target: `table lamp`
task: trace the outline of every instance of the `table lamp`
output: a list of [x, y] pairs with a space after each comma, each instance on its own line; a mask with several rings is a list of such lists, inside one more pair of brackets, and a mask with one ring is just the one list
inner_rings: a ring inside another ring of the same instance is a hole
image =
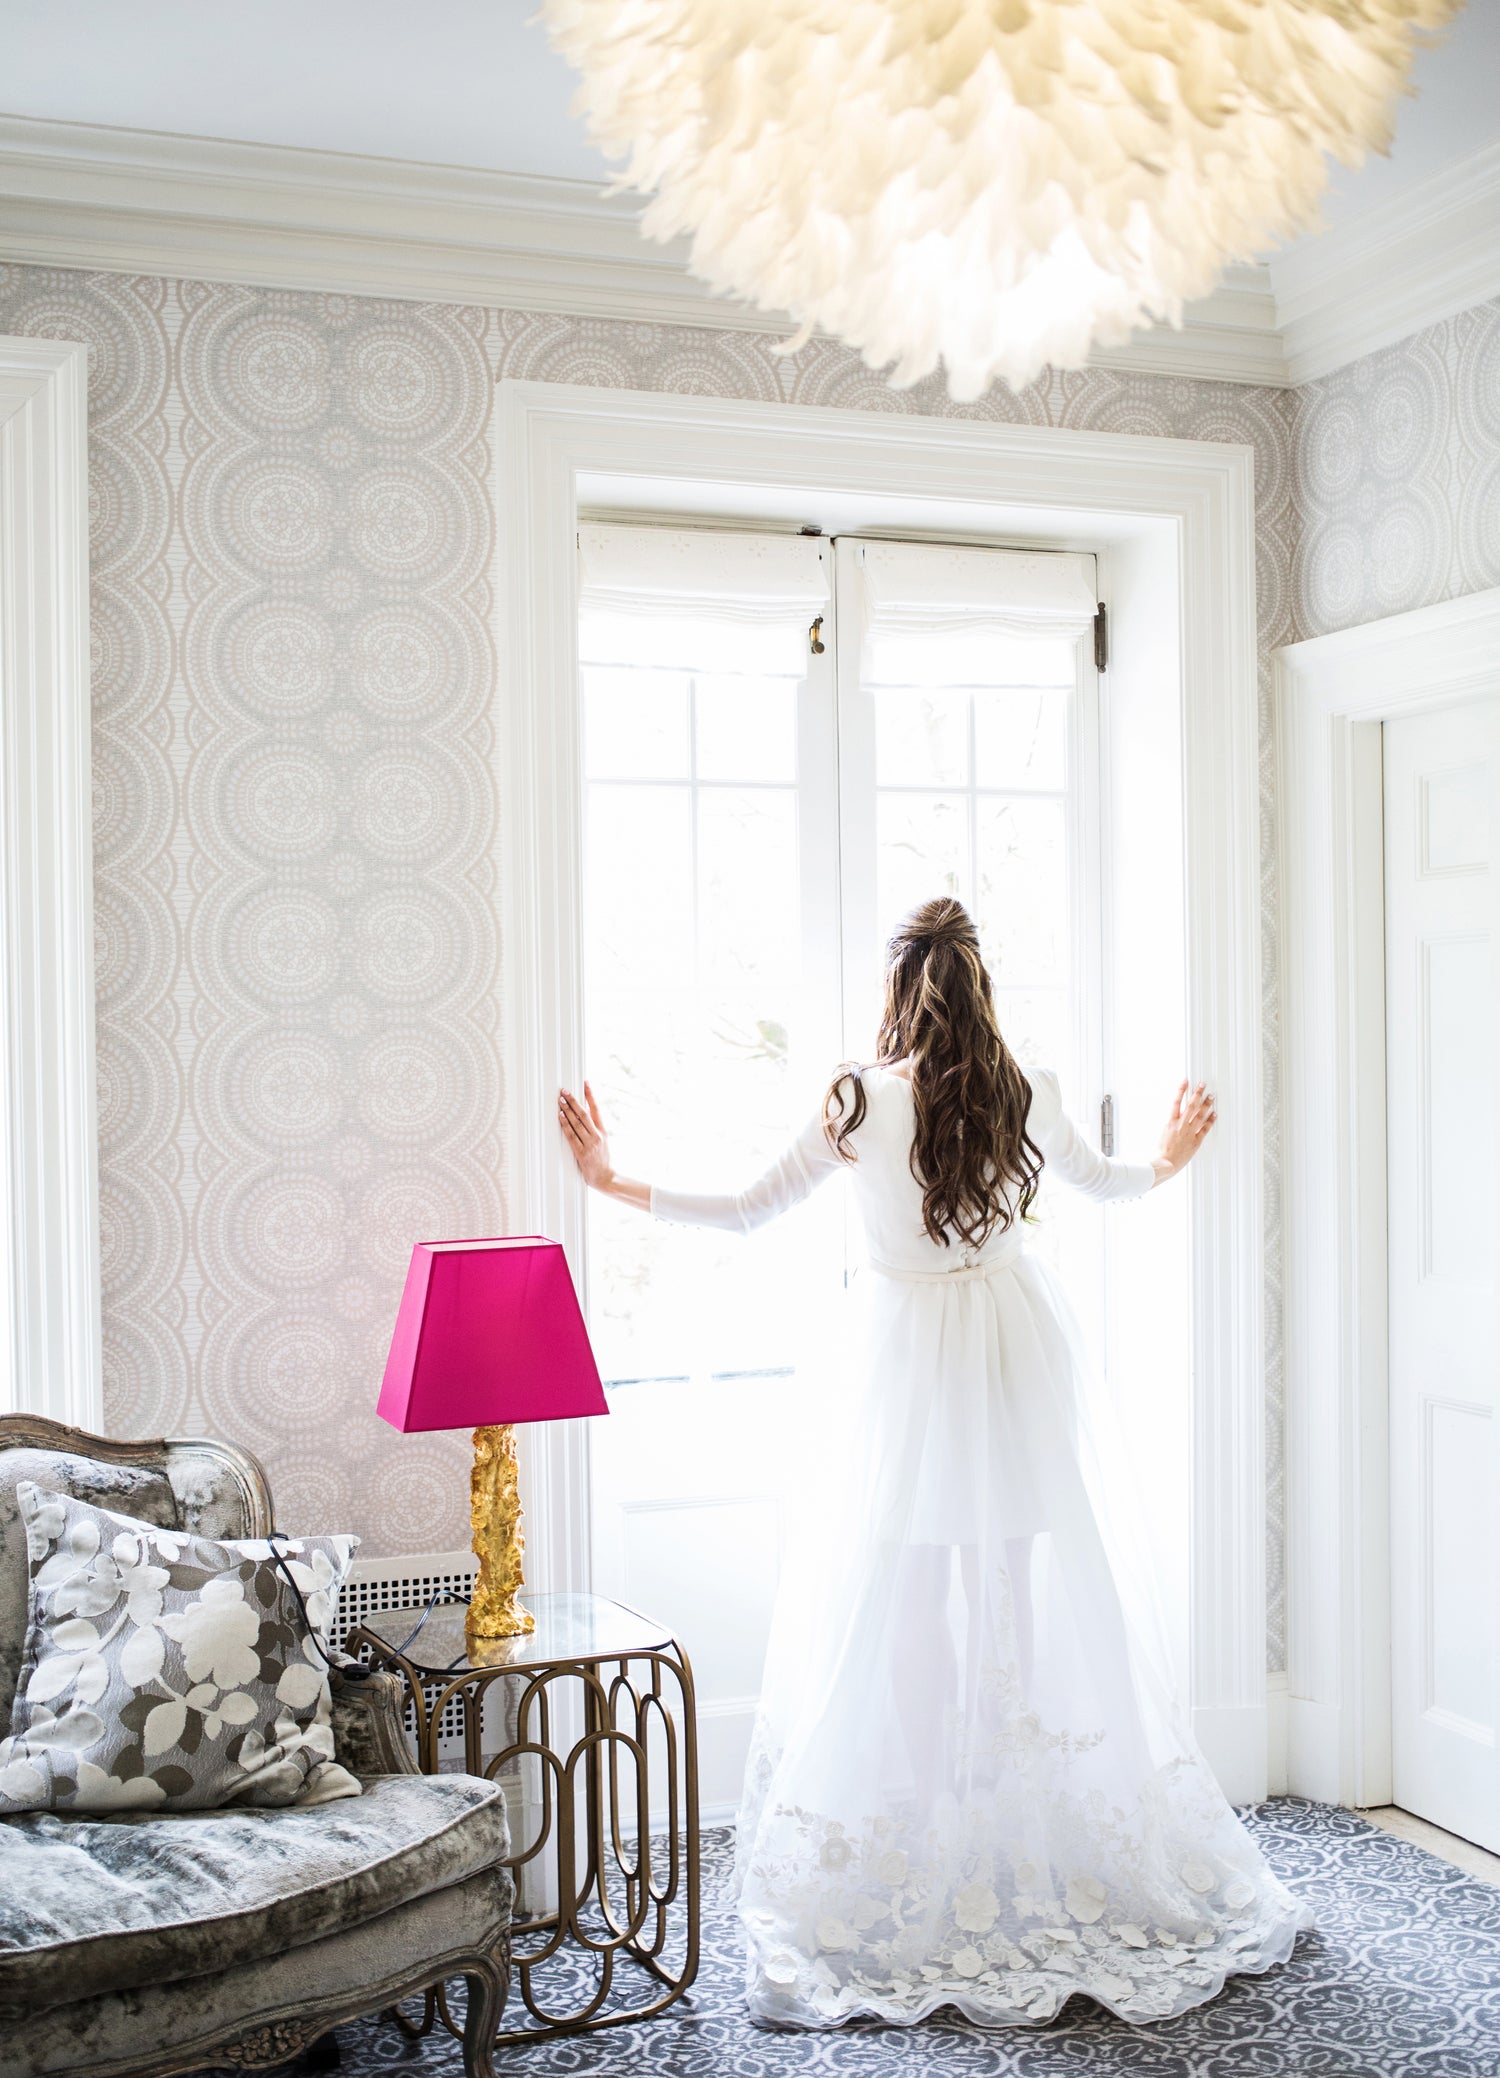
[[479, 1571], [466, 1620], [469, 1639], [509, 1638], [534, 1630], [534, 1618], [520, 1603], [523, 1549], [514, 1424], [607, 1413], [607, 1404], [562, 1246], [540, 1236], [423, 1243], [414, 1247], [376, 1412], [401, 1432], [473, 1427], [475, 1456], [471, 1479], [471, 1521]]

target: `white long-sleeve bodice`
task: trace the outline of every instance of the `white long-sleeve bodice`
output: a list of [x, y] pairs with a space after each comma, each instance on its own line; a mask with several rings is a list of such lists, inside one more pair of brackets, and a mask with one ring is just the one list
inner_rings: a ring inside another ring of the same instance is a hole
[[[651, 1212], [666, 1220], [749, 1232], [785, 1212], [834, 1174], [848, 1173], [855, 1191], [872, 1263], [919, 1275], [975, 1265], [1013, 1253], [1018, 1241], [1015, 1228], [993, 1233], [981, 1248], [939, 1246], [927, 1236], [922, 1224], [922, 1189], [911, 1171], [910, 1155], [914, 1125], [912, 1090], [908, 1077], [874, 1066], [862, 1072], [867, 1111], [852, 1140], [856, 1161], [847, 1163], [831, 1147], [819, 1116], [812, 1117], [769, 1169], [746, 1188], [731, 1194], [702, 1194], [652, 1188]], [[1142, 1196], [1155, 1181], [1152, 1165], [1104, 1156], [1085, 1142], [1063, 1108], [1057, 1077], [1050, 1070], [1034, 1069], [1027, 1073], [1032, 1092], [1027, 1133], [1041, 1151], [1047, 1172], [1093, 1200]]]

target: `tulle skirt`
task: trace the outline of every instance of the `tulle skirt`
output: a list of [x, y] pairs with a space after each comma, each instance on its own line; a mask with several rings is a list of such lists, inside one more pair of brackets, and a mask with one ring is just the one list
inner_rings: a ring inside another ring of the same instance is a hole
[[1096, 1446], [1098, 1410], [1073, 1317], [1055, 1277], [1015, 1240], [1002, 1264], [934, 1273], [864, 1272], [864, 1351], [851, 1388], [827, 1425], [784, 1572], [739, 1821], [738, 1875], [751, 2015], [768, 2024], [826, 2028], [860, 2016], [911, 2024], [945, 2005], [992, 2026], [1044, 2022], [1080, 1992], [1129, 2021], [1158, 2021], [1213, 1997], [1231, 1973], [1262, 1971], [1286, 1959], [1309, 1913], [1274, 1877], [1217, 1786], [1174, 1700], [1145, 1606], [1131, 1605], [1133, 1572]]

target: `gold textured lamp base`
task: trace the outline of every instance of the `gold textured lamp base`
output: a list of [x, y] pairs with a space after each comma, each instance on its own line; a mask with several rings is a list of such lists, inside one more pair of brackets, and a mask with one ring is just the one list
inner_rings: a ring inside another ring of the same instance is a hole
[[474, 1462], [471, 1477], [471, 1518], [473, 1549], [480, 1563], [465, 1625], [469, 1639], [497, 1639], [529, 1634], [535, 1630], [535, 1618], [519, 1601], [523, 1581], [522, 1559], [524, 1547], [514, 1424], [479, 1427], [474, 1432]]

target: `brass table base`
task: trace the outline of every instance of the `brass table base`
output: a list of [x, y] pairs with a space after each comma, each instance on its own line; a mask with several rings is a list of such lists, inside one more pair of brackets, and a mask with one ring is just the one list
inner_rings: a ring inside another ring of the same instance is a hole
[[[415, 1714], [417, 1756], [424, 1772], [439, 1772], [438, 1740], [444, 1712], [456, 1702], [462, 1715], [465, 1771], [495, 1780], [530, 1759], [541, 1775], [536, 1838], [514, 1850], [506, 1862], [518, 1879], [544, 1857], [555, 1886], [557, 1908], [518, 1921], [512, 1928], [512, 1986], [519, 1991], [531, 2024], [498, 2031], [496, 2046], [650, 2019], [680, 1999], [697, 1977], [700, 1940], [699, 1792], [695, 1701], [691, 1665], [675, 1641], [657, 1649], [558, 1660], [520, 1668], [471, 1666], [436, 1677], [364, 1627], [345, 1640], [345, 1650], [403, 1674]], [[539, 1980], [565, 1944], [597, 1959], [593, 1993], [571, 2011], [554, 2011]], [[485, 1765], [482, 1734], [486, 1695], [501, 1680], [515, 1684], [515, 1738]], [[426, 1996], [421, 2021], [395, 2016], [407, 2035], [425, 2035], [438, 2022], [461, 2035], [441, 1986]], [[656, 1996], [632, 2000], [617, 1980], [622, 1959], [639, 1966], [660, 1990]], [[666, 1808], [664, 1829], [652, 1836], [652, 1745], [662, 1758]], [[553, 1725], [569, 1708], [581, 1729], [564, 1754], [553, 1745]]]

